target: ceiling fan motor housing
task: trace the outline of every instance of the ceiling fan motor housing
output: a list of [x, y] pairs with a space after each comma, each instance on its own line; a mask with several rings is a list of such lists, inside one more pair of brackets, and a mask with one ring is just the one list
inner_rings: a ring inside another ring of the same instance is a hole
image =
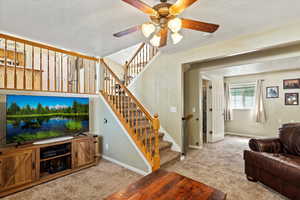
[[176, 16], [171, 15], [169, 11], [169, 9], [172, 5], [173, 4], [163, 2], [163, 3], [158, 4], [153, 7], [153, 9], [157, 11], [158, 15], [156, 16], [150, 16], [151, 21], [155, 24], [162, 26], [163, 26], [171, 19], [175, 17]]

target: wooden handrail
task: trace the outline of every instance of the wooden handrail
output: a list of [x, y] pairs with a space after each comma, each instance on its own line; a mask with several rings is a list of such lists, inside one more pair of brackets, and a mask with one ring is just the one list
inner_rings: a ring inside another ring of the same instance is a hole
[[111, 74], [116, 80], [121, 87], [122, 87], [130, 97], [131, 98], [133, 99], [138, 106], [147, 117], [149, 120], [153, 121], [153, 117], [151, 115], [144, 107], [139, 101], [124, 85], [117, 76], [108, 66], [105, 62], [103, 58], [101, 58], [100, 61]]
[[182, 120], [186, 121], [192, 118], [193, 116], [193, 114], [188, 114], [187, 116], [183, 117], [182, 116]]
[[157, 54], [158, 50], [157, 48], [147, 43], [142, 43], [133, 56], [128, 62], [126, 62], [124, 67], [125, 69], [124, 77], [125, 83], [125, 85], [129, 85], [129, 84], [145, 67], [156, 54]]
[[[24, 91], [34, 91], [51, 92], [67, 93], [96, 94], [97, 90], [95, 89], [96, 83], [96, 64], [100, 59], [74, 52], [61, 49], [44, 44], [0, 33], [0, 39], [4, 41], [4, 45], [0, 49], [0, 67], [4, 69], [3, 77], [0, 76], [0, 89]], [[80, 78], [79, 75], [81, 69], [83, 69], [85, 74], [84, 78]], [[82, 90], [80, 86], [84, 86]], [[31, 60], [30, 63], [27, 61]]]
[[145, 45], [147, 43], [143, 42], [135, 53], [129, 61], [127, 62], [125, 67], [127, 68], [131, 63], [137, 55]]
[[61, 53], [66, 54], [73, 56], [79, 57], [90, 60], [97, 61], [98, 61], [98, 58], [89, 56], [75, 52], [67, 50], [60, 49], [52, 46], [36, 42], [19, 38], [5, 34], [0, 33], [0, 38], [1, 38], [14, 41], [25, 44], [40, 48], [50, 50], [52, 51]]

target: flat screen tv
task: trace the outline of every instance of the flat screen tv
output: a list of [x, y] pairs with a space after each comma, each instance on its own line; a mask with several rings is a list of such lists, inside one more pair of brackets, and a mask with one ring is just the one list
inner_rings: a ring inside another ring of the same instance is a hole
[[6, 127], [6, 144], [17, 143], [22, 143], [50, 138], [73, 135], [79, 133], [89, 131], [89, 99], [87, 98], [60, 97], [40, 96], [10, 95], [7, 95], [6, 100], [6, 112], [7, 110], [6, 118], [7, 122]]

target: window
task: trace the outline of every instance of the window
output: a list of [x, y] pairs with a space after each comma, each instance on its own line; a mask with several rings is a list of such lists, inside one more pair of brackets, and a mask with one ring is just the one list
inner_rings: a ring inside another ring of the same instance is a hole
[[230, 87], [231, 101], [231, 105], [233, 109], [251, 109], [254, 107], [255, 103], [255, 84], [243, 84], [239, 85], [234, 85]]

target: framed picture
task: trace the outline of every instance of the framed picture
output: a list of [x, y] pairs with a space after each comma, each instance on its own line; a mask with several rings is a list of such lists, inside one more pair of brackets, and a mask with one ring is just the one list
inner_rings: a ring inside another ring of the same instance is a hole
[[267, 87], [266, 90], [266, 98], [279, 98], [279, 87], [277, 86], [273, 86], [271, 87]]
[[285, 93], [285, 105], [299, 105], [299, 94], [297, 93]]
[[283, 88], [286, 89], [300, 89], [300, 79], [290, 79], [288, 80], [284, 80], [283, 83]]

